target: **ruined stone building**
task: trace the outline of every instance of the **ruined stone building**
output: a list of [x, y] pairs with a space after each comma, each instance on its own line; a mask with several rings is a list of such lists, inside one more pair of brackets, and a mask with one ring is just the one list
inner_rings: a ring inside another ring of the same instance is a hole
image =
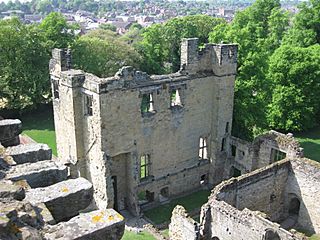
[[230, 165], [230, 175], [251, 172], [244, 175], [223, 182], [215, 187], [207, 203], [202, 206], [201, 212], [200, 223], [197, 223], [189, 217], [183, 208], [179, 205], [173, 212], [170, 228], [170, 240], [195, 239], [233, 240], [238, 239], [267, 240], [308, 239], [303, 233], [310, 235], [320, 232], [320, 210], [318, 201], [320, 194], [320, 163], [303, 158], [303, 151], [300, 147], [298, 141], [293, 138], [291, 134], [286, 135], [271, 131], [269, 133], [259, 136], [251, 143], [235, 138], [230, 136], [230, 151], [228, 161]]
[[113, 78], [100, 78], [80, 70], [71, 70], [69, 56], [64, 50], [54, 49], [50, 69], [54, 100], [53, 101], [58, 153], [60, 159], [70, 162], [71, 171], [74, 176], [81, 176], [92, 181], [96, 203], [100, 208], [112, 207], [118, 210], [127, 209], [137, 216], [140, 212], [140, 207], [163, 201], [177, 195], [199, 189], [204, 186], [217, 184], [230, 172], [225, 170], [227, 143], [232, 125], [234, 86], [237, 62], [237, 45], [219, 44], [208, 44], [199, 51], [198, 46], [198, 39], [184, 39], [181, 48], [181, 70], [173, 74], [157, 76], [151, 76], [126, 66], [118, 71]]
[[158, 76], [151, 76], [130, 67], [124, 67], [117, 72], [114, 77], [102, 78], [71, 68], [70, 53], [60, 49], [54, 49], [50, 65], [55, 124], [59, 159], [69, 165], [72, 177], [83, 177], [93, 184], [95, 204], [101, 209], [112, 208], [119, 210], [127, 209], [135, 215], [139, 215], [142, 209], [158, 204], [176, 196], [205, 187], [215, 187], [207, 203], [201, 208], [200, 224], [189, 218], [183, 207], [179, 206], [174, 210], [170, 226], [170, 240], [198, 240], [202, 239], [221, 240], [247, 239], [251, 240], [306, 239], [304, 235], [292, 229], [310, 233], [319, 233], [320, 215], [318, 203], [313, 200], [319, 198], [319, 164], [303, 158], [303, 150], [290, 133], [286, 135], [273, 131], [256, 137], [252, 143], [231, 136], [234, 88], [237, 63], [237, 46], [226, 44], [207, 44], [199, 51], [197, 39], [183, 39], [181, 47], [181, 69], [177, 73]]

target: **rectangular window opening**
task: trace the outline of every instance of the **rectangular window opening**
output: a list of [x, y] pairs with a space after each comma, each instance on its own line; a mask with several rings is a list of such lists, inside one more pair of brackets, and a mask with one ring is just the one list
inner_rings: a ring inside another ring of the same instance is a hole
[[92, 116], [93, 114], [93, 97], [94, 96], [85, 94], [85, 114], [88, 116]]
[[153, 112], [154, 110], [154, 104], [153, 97], [152, 93], [148, 93], [150, 94], [144, 94], [142, 95], [141, 108], [141, 113]]
[[200, 160], [207, 159], [208, 159], [208, 152], [207, 139], [205, 138], [200, 137], [199, 144], [199, 158]]
[[170, 105], [171, 107], [178, 106], [182, 106], [181, 100], [180, 93], [178, 89], [175, 89], [171, 91], [170, 96]]
[[150, 168], [150, 155], [146, 154], [145, 154], [140, 157], [140, 179], [142, 180], [146, 178], [151, 174], [149, 172]]
[[276, 149], [272, 148], [271, 151], [271, 158], [272, 162], [276, 162], [281, 160], [285, 158], [286, 158], [286, 153]]

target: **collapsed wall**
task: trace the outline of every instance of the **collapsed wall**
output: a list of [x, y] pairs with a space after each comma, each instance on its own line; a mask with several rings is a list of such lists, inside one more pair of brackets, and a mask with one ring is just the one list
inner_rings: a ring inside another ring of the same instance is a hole
[[[303, 158], [303, 150], [291, 134], [285, 135], [272, 131], [267, 134], [259, 136], [251, 143], [231, 137], [230, 143], [236, 145], [238, 152], [244, 151], [249, 157], [249, 161], [238, 159], [235, 153], [229, 164], [236, 161], [247, 162], [248, 172], [255, 162], [264, 166], [252, 172], [224, 181], [215, 187], [207, 203], [202, 206], [199, 228], [199, 239], [232, 240], [243, 239], [244, 235], [249, 240], [261, 239], [266, 240], [277, 239], [307, 239], [305, 235], [319, 234], [320, 218], [319, 203], [315, 200], [320, 197], [320, 163]], [[170, 227], [170, 236], [182, 236], [178, 233], [190, 231], [188, 224], [183, 224], [176, 228]], [[181, 222], [188, 222], [185, 214], [180, 214]], [[177, 219], [177, 213], [173, 213], [172, 220]], [[180, 237], [176, 237], [177, 240], [184, 239]]]
[[[89, 206], [93, 198], [93, 191], [92, 184], [84, 178], [69, 179], [67, 166], [52, 159], [52, 151], [47, 145], [34, 143], [24, 144], [20, 144], [21, 122], [18, 120], [0, 120], [0, 239], [31, 239], [38, 240], [42, 239], [46, 240], [55, 239], [111, 239], [121, 239], [124, 231], [124, 220], [122, 216], [112, 209], [92, 210], [88, 210], [78, 214]], [[6, 147], [2, 146], [3, 141]]]

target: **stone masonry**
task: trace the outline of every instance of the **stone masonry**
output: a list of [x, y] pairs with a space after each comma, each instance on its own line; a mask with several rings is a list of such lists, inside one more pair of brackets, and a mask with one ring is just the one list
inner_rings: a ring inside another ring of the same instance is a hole
[[[0, 120], [0, 239], [16, 240], [20, 239], [27, 240], [46, 240], [61, 239], [68, 240], [79, 239], [84, 240], [101, 239], [112, 240], [121, 239], [124, 231], [124, 220], [122, 216], [112, 209], [107, 209], [97, 210], [87, 207], [91, 204], [93, 197], [93, 188], [91, 183], [87, 180], [83, 178], [70, 179], [68, 175], [68, 167], [61, 163], [63, 161], [56, 161], [52, 159], [52, 151], [46, 144], [20, 144], [19, 134], [22, 126], [20, 120]], [[6, 147], [2, 146], [2, 142], [5, 142]]]
[[53, 95], [54, 114], [58, 153], [62, 160], [71, 165], [71, 176], [87, 178], [93, 185], [95, 202], [100, 209], [110, 207], [119, 210], [127, 209], [138, 216], [141, 208], [145, 208], [181, 194], [219, 183], [224, 177], [221, 173], [226, 161], [226, 155], [222, 147], [230, 134], [232, 123], [234, 85], [237, 62], [237, 45], [221, 44], [207, 44], [202, 50], [198, 49], [198, 39], [183, 39], [181, 47], [181, 71], [168, 75], [150, 76], [131, 67], [123, 67], [111, 78], [101, 78], [79, 70], [70, 69], [69, 60], [65, 50], [54, 49], [50, 63], [50, 70]]

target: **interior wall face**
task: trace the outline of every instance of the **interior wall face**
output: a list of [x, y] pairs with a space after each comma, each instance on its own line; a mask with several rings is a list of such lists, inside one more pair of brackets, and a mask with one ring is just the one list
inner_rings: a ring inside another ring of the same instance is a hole
[[290, 208], [290, 202], [292, 198], [298, 198], [300, 202], [300, 208], [298, 218], [298, 228], [309, 233], [320, 233], [320, 210], [319, 206], [320, 192], [320, 164], [313, 161], [307, 160], [308, 163], [296, 160], [297, 161], [292, 161], [292, 167], [293, 171], [290, 173], [287, 187], [286, 188], [288, 198], [286, 202], [287, 210]]

